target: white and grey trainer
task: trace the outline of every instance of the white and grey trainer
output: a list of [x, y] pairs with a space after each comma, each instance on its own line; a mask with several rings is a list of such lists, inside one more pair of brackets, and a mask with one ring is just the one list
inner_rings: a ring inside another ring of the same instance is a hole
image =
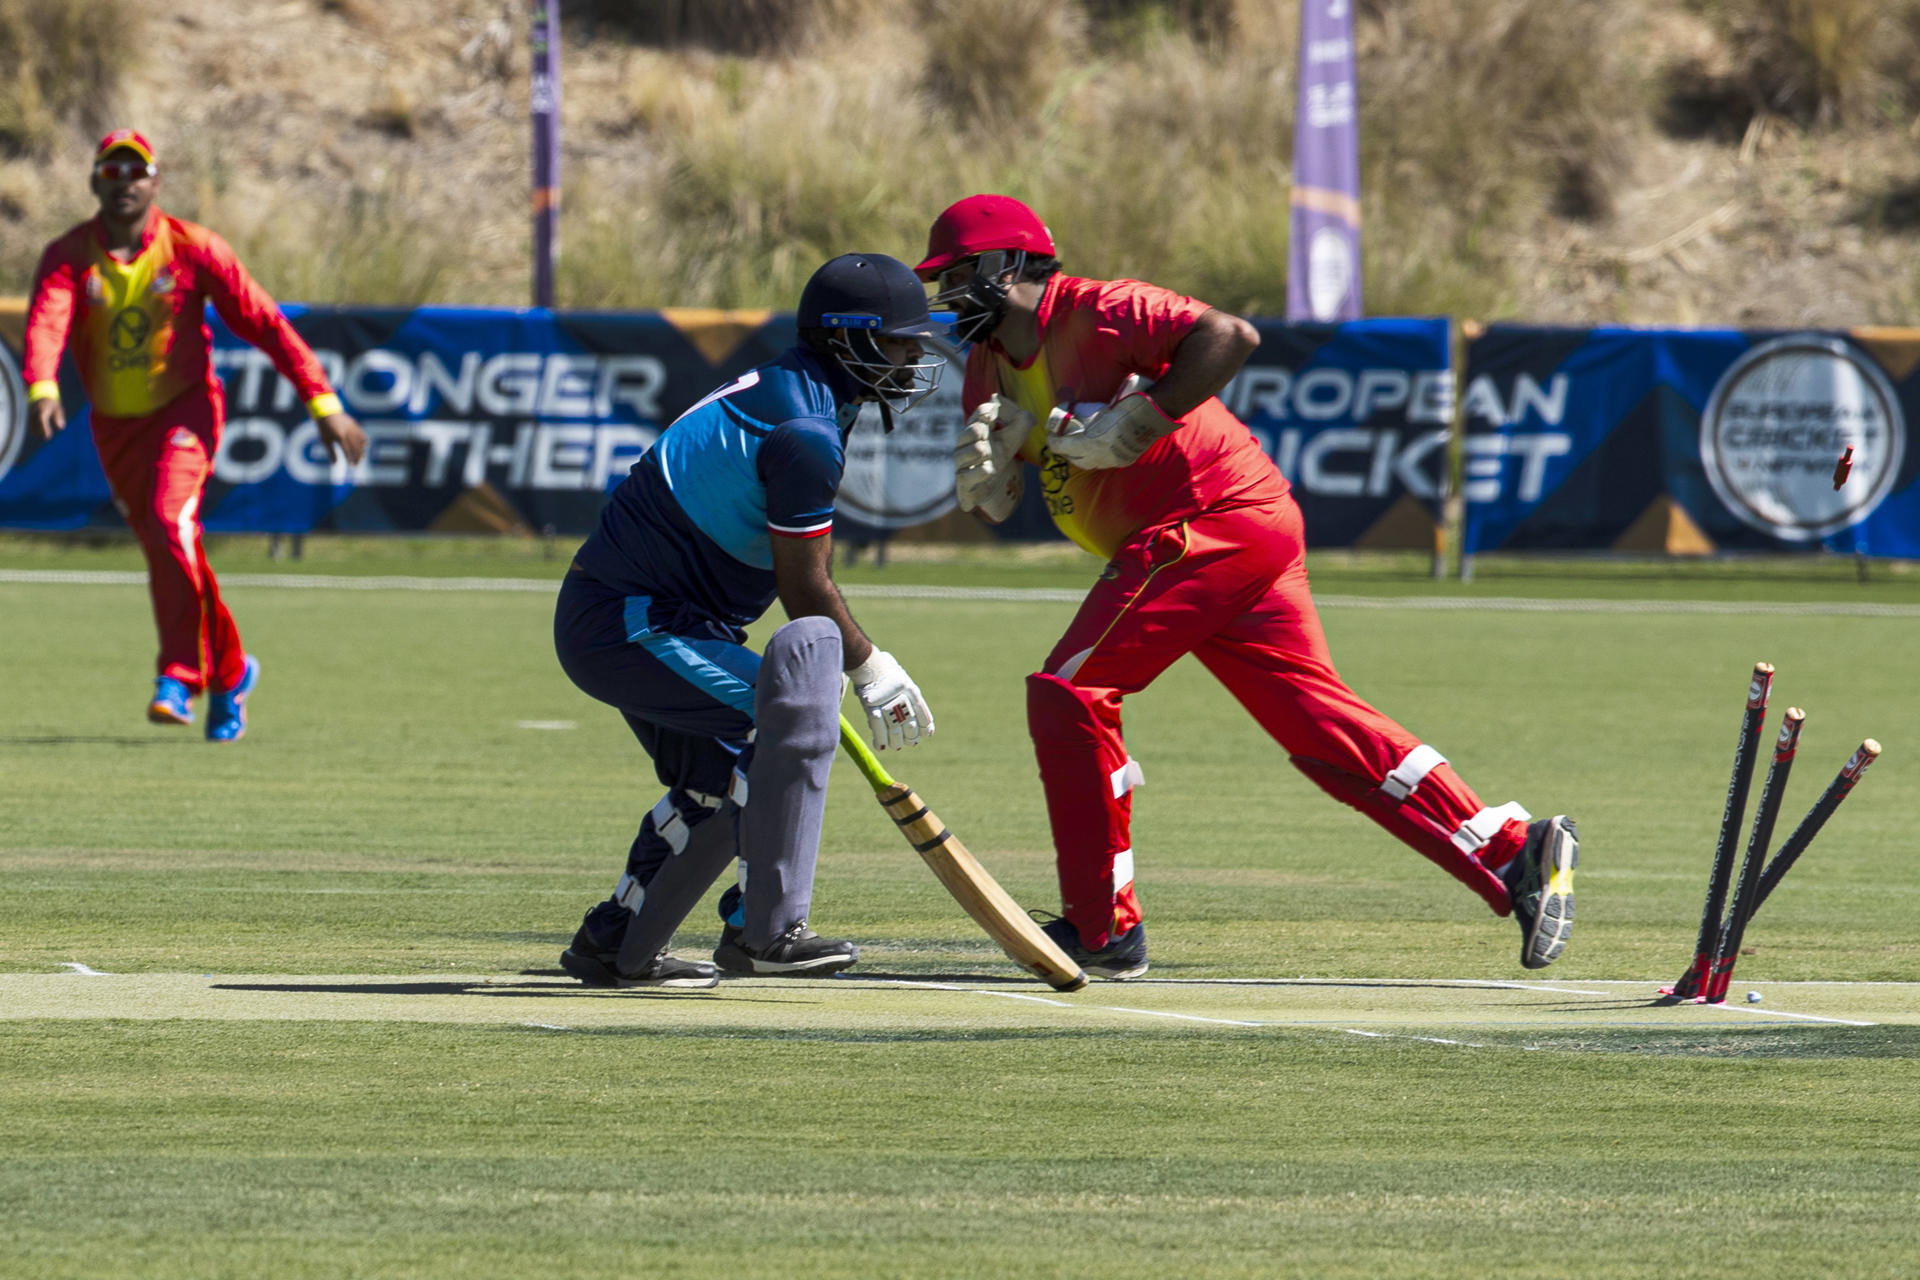
[[753, 949], [744, 942], [744, 930], [729, 925], [714, 953], [714, 962], [728, 973], [759, 976], [818, 976], [846, 969], [859, 959], [859, 947], [850, 941], [821, 938], [802, 921], [774, 939], [765, 949]]
[[1572, 934], [1574, 915], [1573, 875], [1578, 859], [1579, 841], [1575, 821], [1564, 814], [1530, 823], [1526, 843], [1506, 873], [1513, 914], [1522, 932], [1521, 963], [1528, 969], [1545, 968], [1561, 956]]

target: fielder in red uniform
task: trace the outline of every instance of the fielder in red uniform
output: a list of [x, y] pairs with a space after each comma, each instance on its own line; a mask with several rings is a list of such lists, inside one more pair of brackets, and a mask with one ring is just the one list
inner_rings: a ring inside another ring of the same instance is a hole
[[158, 675], [147, 718], [157, 723], [192, 724], [194, 695], [209, 693], [206, 733], [211, 741], [233, 741], [245, 732], [245, 700], [257, 682], [260, 664], [247, 653], [221, 596], [201, 540], [199, 501], [218, 449], [224, 417], [223, 391], [210, 363], [211, 334], [203, 315], [209, 301], [234, 333], [261, 349], [299, 390], [329, 450], [357, 464], [365, 450], [365, 435], [334, 394], [312, 352], [219, 236], [198, 225], [166, 215], [152, 203], [160, 181], [152, 146], [133, 130], [117, 130], [100, 140], [90, 183], [100, 212], [47, 246], [36, 273], [24, 340], [32, 426], [44, 440], [66, 426], [56, 378], [62, 350], [69, 348], [91, 404], [91, 432], [115, 501], [144, 549], [159, 640]]
[[1485, 806], [1436, 749], [1367, 704], [1335, 672], [1307, 583], [1302, 518], [1284, 477], [1217, 397], [1259, 341], [1249, 323], [1149, 283], [1082, 279], [1061, 273], [1050, 232], [1028, 206], [1004, 196], [975, 195], [948, 207], [933, 225], [920, 277], [939, 286], [934, 302], [958, 311], [957, 336], [971, 342], [961, 400], [969, 416], [955, 453], [960, 504], [996, 522], [1011, 514], [1033, 463], [1054, 521], [1072, 539], [1109, 562], [1041, 671], [1028, 677], [1028, 715], [1055, 844], [1064, 916], [1045, 927], [1092, 975], [1120, 980], [1146, 971], [1147, 953], [1130, 836], [1131, 790], [1143, 780], [1121, 737], [1121, 705], [1184, 654], [1195, 654], [1316, 784], [1369, 817], [1481, 895], [1496, 914], [1516, 916], [1523, 932], [1521, 963], [1538, 969], [1558, 958], [1572, 931], [1577, 831], [1566, 815], [1536, 820], [1520, 805]]

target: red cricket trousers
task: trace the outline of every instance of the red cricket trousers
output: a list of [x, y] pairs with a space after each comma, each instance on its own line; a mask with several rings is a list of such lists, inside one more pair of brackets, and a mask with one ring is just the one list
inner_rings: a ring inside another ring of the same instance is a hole
[[1319, 786], [1365, 814], [1480, 894], [1500, 916], [1509, 912], [1509, 894], [1496, 873], [1524, 844], [1527, 814], [1517, 805], [1487, 808], [1436, 751], [1352, 692], [1335, 670], [1308, 586], [1300, 508], [1289, 497], [1265, 506], [1205, 512], [1185, 522], [1140, 531], [1111, 560], [1041, 672], [1029, 678], [1029, 715], [1055, 843], [1064, 913], [1091, 949], [1142, 919], [1134, 889], [1130, 823], [1131, 788], [1142, 779], [1120, 737], [1122, 700], [1145, 687], [1182, 655], [1192, 652]]
[[245, 652], [234, 620], [223, 602], [202, 542], [200, 500], [217, 452], [223, 419], [223, 404], [217, 392], [194, 390], [181, 395], [152, 416], [138, 419], [92, 418], [93, 438], [115, 502], [140, 543], [148, 563], [150, 595], [159, 638], [157, 674], [178, 679], [196, 693], [210, 686], [219, 691], [234, 687], [244, 676]]

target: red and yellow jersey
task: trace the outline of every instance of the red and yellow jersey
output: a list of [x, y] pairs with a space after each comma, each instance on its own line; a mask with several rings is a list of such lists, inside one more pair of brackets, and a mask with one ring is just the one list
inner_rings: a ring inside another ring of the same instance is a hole
[[203, 313], [208, 301], [235, 334], [262, 350], [308, 403], [333, 396], [319, 361], [220, 236], [196, 224], [163, 214], [157, 207], [150, 210], [136, 257], [124, 262], [108, 254], [98, 218], [76, 226], [46, 248], [36, 273], [25, 333], [25, 377], [37, 399], [53, 386], [62, 349], [69, 346], [96, 417], [143, 419], [190, 389], [218, 387], [209, 357], [212, 338]]
[[1031, 361], [1019, 367], [991, 342], [975, 344], [968, 355], [962, 401], [966, 413], [996, 393], [1008, 396], [1034, 415], [1036, 425], [1019, 455], [1038, 466], [1049, 513], [1062, 532], [1093, 554], [1109, 558], [1138, 530], [1186, 518], [1203, 511], [1277, 500], [1288, 492], [1288, 484], [1246, 428], [1217, 398], [1210, 398], [1179, 419], [1180, 425], [1128, 467], [1084, 471], [1054, 456], [1045, 446], [1045, 422], [1054, 406], [1065, 405], [1084, 415], [1111, 400], [1130, 374], [1157, 381], [1171, 363], [1176, 349], [1209, 305], [1137, 280], [1098, 281], [1056, 274], [1049, 280], [1037, 312], [1042, 345]]

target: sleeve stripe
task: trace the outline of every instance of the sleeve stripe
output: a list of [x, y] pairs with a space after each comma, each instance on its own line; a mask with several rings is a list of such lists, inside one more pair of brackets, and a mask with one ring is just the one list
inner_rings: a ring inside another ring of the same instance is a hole
[[829, 518], [823, 522], [807, 526], [791, 527], [769, 523], [768, 528], [771, 533], [787, 537], [804, 538], [818, 537], [830, 533], [832, 528], [832, 519]]

